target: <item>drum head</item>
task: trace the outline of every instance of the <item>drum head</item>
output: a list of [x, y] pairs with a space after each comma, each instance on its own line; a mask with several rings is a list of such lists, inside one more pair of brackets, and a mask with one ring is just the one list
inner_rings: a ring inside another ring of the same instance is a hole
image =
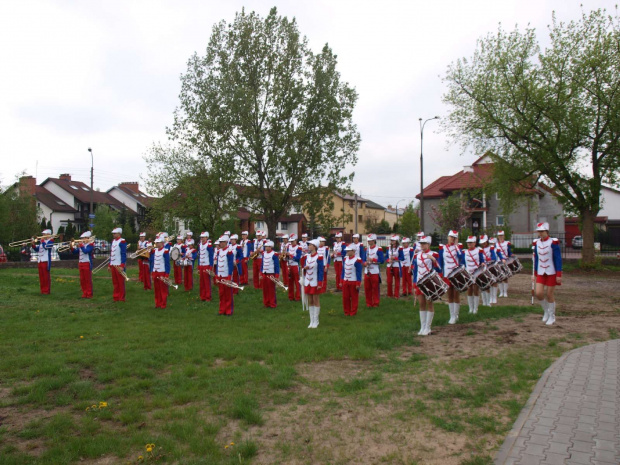
[[170, 258], [174, 261], [178, 260], [180, 257], [180, 252], [178, 248], [173, 248], [170, 252]]

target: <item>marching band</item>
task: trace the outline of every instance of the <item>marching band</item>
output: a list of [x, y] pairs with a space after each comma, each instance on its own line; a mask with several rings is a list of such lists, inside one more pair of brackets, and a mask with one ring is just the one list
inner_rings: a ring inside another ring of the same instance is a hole
[[[403, 296], [413, 294], [420, 307], [420, 336], [430, 335], [435, 309], [433, 303], [446, 297], [450, 315], [449, 324], [455, 324], [459, 318], [461, 293], [466, 293], [470, 314], [477, 314], [481, 296], [483, 307], [497, 304], [497, 297], [507, 297], [508, 279], [523, 269], [503, 231], [497, 231], [497, 240], [486, 235], [467, 237], [465, 249], [458, 241], [459, 231], [450, 230], [445, 244], [439, 244], [438, 251], [431, 251], [432, 238], [420, 231], [413, 247], [409, 238], [392, 235], [387, 250], [377, 245], [377, 235], [368, 233], [366, 247], [356, 233], [348, 245], [342, 239], [342, 233], [337, 233], [331, 249], [323, 236], [310, 241], [304, 232], [300, 243], [296, 234], [283, 237], [278, 251], [264, 231], [256, 231], [256, 239], [248, 240], [248, 231], [243, 231], [240, 237], [227, 231], [213, 245], [207, 232], [201, 232], [199, 243], [195, 243], [192, 232], [188, 230], [185, 236], [169, 237], [165, 231], [157, 234], [154, 246], [148, 241], [144, 232], [140, 233], [137, 251], [130, 256], [138, 259], [138, 280], [150, 291], [152, 276], [156, 308], [166, 309], [170, 285], [177, 288], [182, 282], [187, 293], [193, 290], [194, 265], [197, 260], [200, 300], [207, 303], [212, 301], [212, 284], [218, 288], [219, 314], [231, 316], [234, 310], [234, 295], [249, 284], [248, 261], [252, 260], [253, 286], [262, 290], [264, 308], [277, 308], [277, 286], [286, 291], [290, 301], [303, 301], [303, 306], [309, 310], [311, 330], [319, 326], [320, 295], [326, 292], [329, 264], [334, 263], [336, 292], [342, 292], [342, 303], [345, 316], [357, 315], [362, 276], [367, 309], [379, 307], [380, 301], [381, 265], [386, 264], [387, 297], [399, 298], [401, 283]], [[82, 298], [89, 299], [93, 297], [92, 275], [107, 264], [113, 283], [113, 302], [124, 302], [126, 297], [125, 282], [129, 280], [126, 271], [128, 245], [122, 237], [122, 228], [112, 229], [110, 258], [93, 270], [94, 238], [88, 230], [79, 239], [64, 243], [62, 247], [77, 255]], [[549, 224], [540, 222], [537, 226], [539, 237], [533, 244], [533, 290], [543, 310], [543, 323], [551, 326], [555, 321], [555, 288], [562, 283], [562, 263], [559, 241], [549, 236]], [[51, 254], [56, 236], [48, 228], [38, 237], [18, 243], [31, 244], [37, 257], [41, 295], [50, 293]], [[170, 279], [171, 267], [174, 273], [174, 280]]]

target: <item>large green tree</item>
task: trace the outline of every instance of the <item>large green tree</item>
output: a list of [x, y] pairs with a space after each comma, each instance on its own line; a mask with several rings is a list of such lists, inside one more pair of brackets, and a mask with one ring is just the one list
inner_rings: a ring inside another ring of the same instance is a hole
[[352, 118], [357, 95], [354, 89], [341, 80], [337, 67], [337, 58], [327, 44], [317, 54], [311, 50], [305, 37], [301, 36], [296, 21], [279, 15], [274, 7], [265, 18], [242, 10], [231, 23], [221, 22], [215, 25], [204, 57], [196, 54], [190, 58], [187, 71], [181, 78], [180, 102], [174, 114], [174, 123], [167, 130], [172, 149], [167, 149], [170, 156], [162, 159], [169, 168], [177, 164], [174, 150], [181, 150], [207, 170], [222, 175], [225, 179], [243, 187], [243, 194], [236, 201], [265, 218], [270, 235], [274, 238], [278, 220], [297, 200], [313, 193], [318, 186], [347, 188], [353, 175], [349, 168], [356, 163], [360, 137]]
[[535, 30], [530, 28], [508, 32], [502, 29], [479, 40], [472, 59], [459, 59], [449, 67], [445, 79], [448, 89], [443, 99], [452, 109], [443, 127], [465, 147], [472, 147], [481, 154], [487, 151], [496, 163], [495, 176], [506, 184], [531, 186], [541, 179], [554, 188], [568, 213], [580, 215], [584, 240], [583, 261], [588, 264], [594, 261], [594, 220], [601, 207], [600, 198], [602, 183], [618, 186], [620, 165], [620, 25], [617, 16], [610, 16], [604, 9], [582, 14], [580, 19], [569, 23], [559, 22], [554, 15], [549, 30], [549, 44], [544, 50], [539, 46]]
[[27, 239], [33, 236], [38, 236], [42, 230], [37, 219], [38, 210], [36, 204], [35, 198], [20, 189], [18, 180], [14, 185], [2, 190], [3, 191], [0, 195], [0, 224], [2, 224], [2, 228], [0, 228], [0, 243], [6, 246], [10, 242]]

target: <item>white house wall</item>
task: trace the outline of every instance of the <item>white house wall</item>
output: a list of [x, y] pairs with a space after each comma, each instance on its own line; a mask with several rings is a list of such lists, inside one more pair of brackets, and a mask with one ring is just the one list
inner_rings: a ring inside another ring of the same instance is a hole
[[620, 220], [620, 193], [610, 189], [603, 187], [601, 194], [601, 209], [597, 216], [607, 216], [609, 220]]
[[137, 213], [138, 211], [138, 203], [135, 198], [117, 188], [112, 188], [108, 193], [117, 200], [128, 208]]
[[49, 181], [43, 185], [44, 188], [59, 198], [68, 205], [74, 208], [77, 208], [75, 201], [75, 197], [64, 189], [52, 181]]

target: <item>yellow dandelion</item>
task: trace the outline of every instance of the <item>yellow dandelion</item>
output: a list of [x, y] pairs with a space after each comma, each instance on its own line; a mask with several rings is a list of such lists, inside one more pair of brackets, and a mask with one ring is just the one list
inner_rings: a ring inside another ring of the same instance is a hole
[[226, 444], [225, 449], [228, 449], [229, 447], [229, 445], [227, 445]]
[[81, 339], [85, 338], [81, 335], [80, 338]]
[[97, 407], [97, 405], [92, 405], [91, 407], [92, 409], [96, 409]]
[[90, 407], [88, 407], [84, 410], [89, 411], [90, 409]]
[[148, 452], [152, 452], [153, 449], [151, 447], [147, 447], [146, 450]]
[[236, 444], [233, 442], [231, 442], [230, 445], [233, 446]]
[[141, 455], [139, 456], [138, 457], [138, 461], [141, 461], [145, 458]]
[[103, 402], [103, 401], [99, 403], [99, 407], [101, 408], [106, 407], [108, 406], [107, 402]]

